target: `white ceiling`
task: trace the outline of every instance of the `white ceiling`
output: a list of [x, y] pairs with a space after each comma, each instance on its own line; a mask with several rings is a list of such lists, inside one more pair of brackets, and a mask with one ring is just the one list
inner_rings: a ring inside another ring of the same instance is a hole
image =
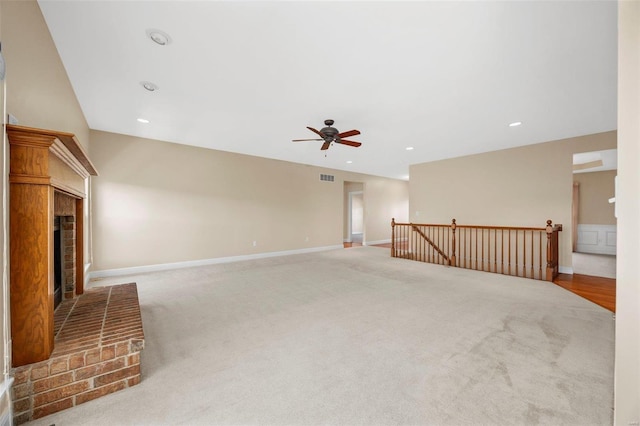
[[[331, 168], [406, 179], [411, 164], [612, 130], [617, 126], [617, 6], [615, 1], [422, 2], [182, 1], [40, 1], [39, 3], [90, 128]], [[360, 148], [339, 145], [320, 152], [321, 142], [292, 143], [290, 139], [315, 137], [305, 126], [320, 129], [329, 117], [340, 131], [359, 129], [363, 134], [349, 139], [364, 143]], [[171, 35], [171, 44], [159, 46], [146, 36], [147, 29], [159, 29]], [[152, 81], [160, 90], [147, 93], [139, 82]], [[139, 117], [151, 120], [147, 125], [135, 121]], [[518, 127], [507, 126], [516, 120], [524, 123]]]

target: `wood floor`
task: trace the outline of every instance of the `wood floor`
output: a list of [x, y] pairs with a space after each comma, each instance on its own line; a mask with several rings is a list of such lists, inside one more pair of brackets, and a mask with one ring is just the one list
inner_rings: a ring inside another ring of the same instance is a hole
[[[616, 279], [577, 274], [559, 274], [554, 281], [555, 284], [611, 311], [615, 313], [616, 301]], [[347, 248], [351, 247], [362, 246], [362, 243], [349, 243], [345, 242], [343, 247]], [[390, 248], [392, 244], [380, 244], [374, 246], [381, 247]]]
[[560, 274], [554, 281], [554, 283], [605, 308], [615, 313], [616, 301], [616, 281], [615, 279], [576, 274], [571, 275], [567, 274]]
[[343, 242], [344, 248], [348, 248], [362, 246], [362, 243], [350, 242]]

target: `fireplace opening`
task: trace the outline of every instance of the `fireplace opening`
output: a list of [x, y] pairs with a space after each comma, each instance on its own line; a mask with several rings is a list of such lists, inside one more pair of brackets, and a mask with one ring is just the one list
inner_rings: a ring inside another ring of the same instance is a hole
[[53, 255], [54, 311], [64, 299], [70, 299], [75, 297], [76, 290], [75, 251], [75, 216], [69, 215], [55, 214], [53, 226]]
[[62, 238], [63, 230], [61, 224], [61, 216], [55, 216], [54, 225], [54, 309], [57, 308], [62, 300], [62, 287], [64, 272], [63, 264], [64, 260], [63, 254], [64, 250], [63, 243], [64, 239]]

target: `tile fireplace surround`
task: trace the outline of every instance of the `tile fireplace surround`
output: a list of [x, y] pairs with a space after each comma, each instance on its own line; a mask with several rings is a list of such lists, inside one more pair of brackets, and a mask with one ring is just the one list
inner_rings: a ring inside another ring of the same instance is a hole
[[140, 352], [144, 346], [144, 337], [136, 283], [94, 288], [74, 299], [63, 301], [55, 312], [55, 349], [48, 360], [19, 367], [13, 369], [14, 382], [12, 390], [14, 413], [14, 424], [21, 424], [132, 386], [140, 383]]

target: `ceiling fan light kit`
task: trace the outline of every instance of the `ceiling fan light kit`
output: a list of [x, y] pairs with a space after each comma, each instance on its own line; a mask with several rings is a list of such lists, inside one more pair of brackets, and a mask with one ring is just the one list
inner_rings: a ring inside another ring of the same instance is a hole
[[354, 147], [358, 147], [363, 145], [359, 142], [342, 139], [345, 137], [355, 136], [360, 134], [360, 131], [356, 130], [352, 130], [340, 133], [336, 128], [332, 127], [335, 121], [331, 119], [324, 120], [325, 127], [320, 130], [307, 126], [308, 129], [319, 136], [321, 138], [309, 139], [294, 139], [293, 142], [310, 141], [324, 141], [324, 142], [320, 149], [323, 150], [327, 150], [333, 142]]

